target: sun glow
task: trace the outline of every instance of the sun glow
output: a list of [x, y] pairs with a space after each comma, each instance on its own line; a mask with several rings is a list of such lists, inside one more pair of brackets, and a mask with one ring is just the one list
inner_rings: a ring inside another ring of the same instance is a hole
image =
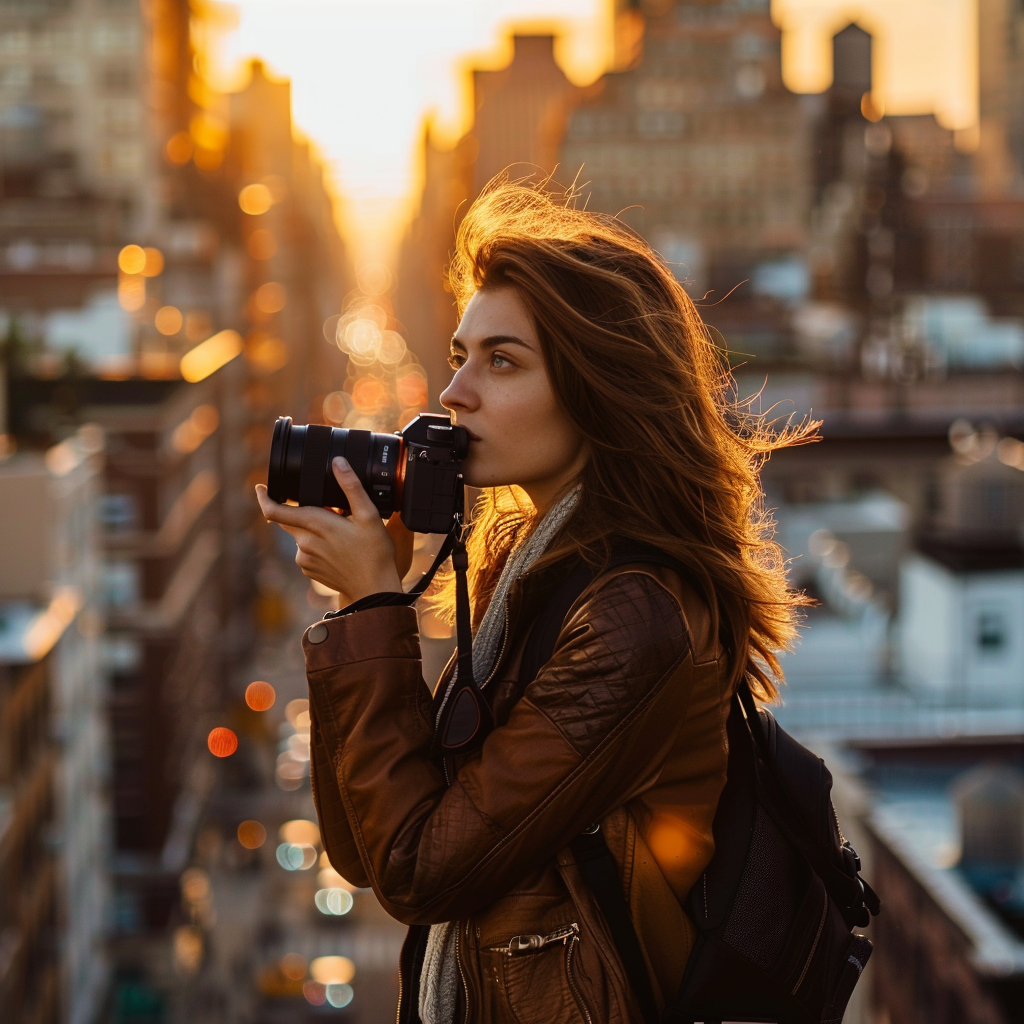
[[[435, 138], [446, 144], [458, 138], [471, 123], [470, 68], [501, 68], [510, 54], [509, 31], [553, 31], [557, 34], [556, 56], [569, 77], [580, 85], [595, 80], [612, 58], [612, 0], [374, 0], [291, 0], [285, 32], [280, 0], [239, 0], [236, 32], [227, 23], [211, 35], [206, 65], [215, 88], [239, 88], [247, 59], [258, 55], [272, 73], [291, 78], [295, 124], [315, 142], [331, 169], [342, 200], [338, 206], [358, 262], [392, 259], [395, 244], [412, 211], [422, 174], [419, 147], [425, 117], [431, 116]], [[969, 128], [976, 119], [975, 15], [972, 0], [773, 0], [773, 16], [783, 32], [784, 76], [795, 91], [814, 92], [826, 88], [831, 77], [829, 37], [851, 19], [857, 19], [876, 35], [876, 90], [889, 113], [934, 112], [950, 128]]]

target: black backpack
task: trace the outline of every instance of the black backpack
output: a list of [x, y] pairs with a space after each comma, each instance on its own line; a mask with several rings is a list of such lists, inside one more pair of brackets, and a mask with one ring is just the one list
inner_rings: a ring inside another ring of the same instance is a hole
[[[832, 778], [822, 760], [787, 734], [765, 708], [758, 709], [745, 681], [734, 696], [727, 724], [729, 754], [726, 783], [714, 819], [715, 856], [689, 894], [687, 910], [698, 931], [679, 992], [660, 1018], [662, 1024], [736, 1021], [787, 1024], [840, 1024], [850, 996], [872, 952], [871, 942], [851, 929], [865, 926], [881, 907], [876, 894], [859, 875], [860, 859], [843, 836], [830, 797]], [[647, 971], [612, 856], [597, 824], [572, 841], [575, 858], [607, 921], [646, 1024], [659, 1024]], [[528, 636], [519, 677], [520, 693], [550, 657], [567, 612], [596, 574], [592, 567], [580, 563], [557, 589]], [[667, 553], [631, 543], [615, 545], [609, 567], [640, 562], [659, 564], [686, 573]]]

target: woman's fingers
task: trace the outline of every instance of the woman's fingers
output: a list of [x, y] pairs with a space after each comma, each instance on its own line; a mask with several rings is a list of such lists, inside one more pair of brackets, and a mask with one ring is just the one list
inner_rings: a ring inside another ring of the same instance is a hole
[[258, 484], [256, 488], [258, 502], [266, 519], [279, 525], [294, 535], [295, 529], [317, 534], [322, 533], [325, 526], [331, 522], [323, 517], [328, 516], [336, 517], [335, 513], [313, 506], [294, 506], [278, 503], [268, 497], [266, 485]]
[[380, 513], [372, 501], [355, 472], [351, 468], [349, 463], [343, 458], [337, 457], [332, 460], [332, 468], [335, 478], [346, 497], [353, 518], [365, 520], [370, 518], [381, 519]]

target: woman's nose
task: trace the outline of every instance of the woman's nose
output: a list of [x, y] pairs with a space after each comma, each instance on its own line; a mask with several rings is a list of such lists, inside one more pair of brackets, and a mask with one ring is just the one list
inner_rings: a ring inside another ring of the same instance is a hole
[[456, 372], [447, 388], [439, 396], [440, 405], [451, 412], [456, 412], [460, 410], [472, 411], [479, 406], [479, 399], [474, 389], [470, 385], [464, 372], [462, 368]]

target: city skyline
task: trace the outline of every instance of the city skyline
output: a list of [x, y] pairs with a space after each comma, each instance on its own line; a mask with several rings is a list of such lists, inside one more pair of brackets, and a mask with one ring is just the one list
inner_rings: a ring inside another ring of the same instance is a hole
[[[469, 68], [505, 66], [511, 54], [511, 30], [556, 32], [556, 58], [574, 84], [585, 85], [599, 77], [612, 61], [611, 0], [502, 0], [484, 5], [475, 0], [451, 0], [429, 5], [389, 0], [369, 6], [319, 0], [298, 0], [289, 6], [288, 32], [282, 32], [281, 12], [274, 0], [239, 0], [234, 30], [225, 22], [214, 45], [211, 73], [218, 81], [237, 83], [249, 57], [262, 58], [272, 74], [290, 78], [296, 125], [319, 148], [332, 173], [342, 219], [354, 245], [357, 260], [388, 259], [410, 213], [422, 175], [417, 144], [425, 117], [431, 116], [440, 140], [454, 142], [471, 124]], [[877, 36], [875, 91], [889, 113], [934, 113], [946, 127], [963, 130], [962, 143], [970, 147], [977, 114], [975, 3], [970, 0], [855, 0], [772, 0], [772, 16], [783, 32], [783, 72], [786, 85], [795, 92], [821, 92], [830, 84], [831, 34], [856, 19]], [[360, 104], [339, 107], [337, 96], [360, 95]]]

